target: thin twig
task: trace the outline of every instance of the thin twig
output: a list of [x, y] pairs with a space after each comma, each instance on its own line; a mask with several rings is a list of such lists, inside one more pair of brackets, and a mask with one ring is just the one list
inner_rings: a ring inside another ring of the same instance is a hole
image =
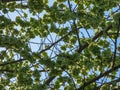
[[87, 33], [89, 37], [90, 39], [91, 37], [87, 29], [84, 30], [87, 32]]
[[110, 81], [111, 82], [106, 82], [99, 86], [94, 88], [94, 90], [99, 90], [103, 85], [108, 84], [106, 85], [111, 85], [112, 83], [116, 83], [120, 81], [120, 78], [118, 78], [118, 79]]
[[39, 52], [41, 53], [48, 50], [53, 46], [62, 40], [73, 32], [75, 31], [73, 30], [72, 30], [66, 34], [55, 42], [48, 47], [44, 49], [41, 51]]
[[65, 71], [69, 76], [72, 81], [75, 88], [75, 90], [76, 88], [77, 90], [76, 85], [74, 80], [68, 71]]
[[[75, 20], [73, 20], [73, 24], [75, 29], [78, 41], [79, 47], [80, 49], [81, 46], [79, 34], [79, 30], [78, 32], [79, 29], [77, 29], [77, 24], [76, 26]], [[72, 14], [72, 8], [69, 0], [68, 1], [69, 8], [71, 12]]]
[[68, 0], [68, 3], [70, 11], [72, 11], [72, 6], [71, 8], [70, 0]]

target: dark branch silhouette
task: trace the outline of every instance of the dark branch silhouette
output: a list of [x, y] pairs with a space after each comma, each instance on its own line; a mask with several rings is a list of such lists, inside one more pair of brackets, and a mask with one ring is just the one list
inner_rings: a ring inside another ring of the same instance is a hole
[[57, 76], [52, 76], [47, 80], [46, 80], [45, 84], [47, 85], [51, 84], [49, 83]]
[[[109, 26], [105, 29], [101, 31], [92, 38], [93, 43], [98, 37], [99, 37], [103, 35], [103, 33], [105, 33], [111, 29], [112, 27], [112, 25]], [[79, 54], [81, 51], [82, 53], [82, 49], [83, 50], [89, 46], [89, 44], [87, 43], [85, 44], [78, 49]]]
[[0, 0], [0, 1], [4, 3], [16, 1], [23, 1], [21, 0]]
[[76, 89], [77, 90], [84, 90], [85, 88], [86, 87], [92, 83], [98, 80], [104, 76], [105, 76], [114, 71], [118, 69], [119, 67], [120, 69], [120, 65], [117, 66], [107, 71], [102, 74], [101, 74], [98, 76], [94, 78], [89, 81], [84, 83], [80, 88]]
[[19, 60], [8, 62], [7, 62], [0, 64], [0, 66], [5, 66], [6, 65], [13, 64], [24, 61], [26, 59], [19, 59]]

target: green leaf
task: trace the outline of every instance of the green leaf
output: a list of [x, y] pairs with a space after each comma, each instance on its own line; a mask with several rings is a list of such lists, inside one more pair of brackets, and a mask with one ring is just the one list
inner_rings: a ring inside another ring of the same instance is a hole
[[64, 51], [66, 51], [66, 46], [64, 45], [65, 46], [61, 46], [61, 49]]
[[5, 8], [1, 11], [5, 14], [9, 13], [7, 12], [9, 11]]

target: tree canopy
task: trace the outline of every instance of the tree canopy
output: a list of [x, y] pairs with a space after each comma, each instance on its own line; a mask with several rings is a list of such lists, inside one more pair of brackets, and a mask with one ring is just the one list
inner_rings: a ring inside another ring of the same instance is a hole
[[116, 88], [118, 89], [120, 85], [120, 70], [119, 72], [120, 64], [120, 0], [0, 0], [0, 89], [3, 90], [7, 89], [12, 90], [66, 90], [113, 90]]

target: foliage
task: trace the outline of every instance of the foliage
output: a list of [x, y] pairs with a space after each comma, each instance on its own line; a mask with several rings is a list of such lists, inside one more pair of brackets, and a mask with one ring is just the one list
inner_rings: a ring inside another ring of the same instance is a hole
[[119, 88], [119, 84], [120, 78], [119, 76], [120, 60], [120, 1], [118, 0], [1, 0], [0, 3], [0, 89], [4, 90], [5, 89], [9, 88], [9, 90], [49, 90], [59, 90], [57, 89], [66, 90], [107, 90], [112, 89]]

